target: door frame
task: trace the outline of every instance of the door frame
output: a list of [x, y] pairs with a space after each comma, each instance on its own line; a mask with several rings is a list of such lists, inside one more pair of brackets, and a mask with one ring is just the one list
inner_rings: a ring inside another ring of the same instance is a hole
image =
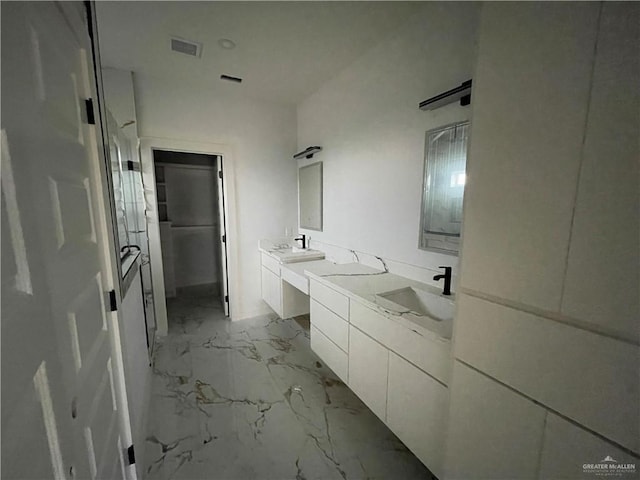
[[224, 189], [223, 193], [224, 201], [223, 209], [226, 223], [227, 278], [229, 294], [229, 311], [230, 319], [234, 320], [234, 314], [239, 304], [239, 292], [237, 235], [235, 177], [235, 169], [232, 150], [228, 145], [187, 140], [153, 137], [140, 137], [140, 151], [142, 174], [147, 206], [147, 218], [149, 242], [149, 247], [157, 330], [158, 336], [165, 336], [168, 331], [168, 325], [159, 223], [153, 152], [159, 150], [221, 156], [224, 162], [223, 175]]
[[[95, 101], [95, 125], [92, 131], [91, 139], [97, 161], [92, 172], [98, 193], [95, 207], [97, 234], [103, 238], [104, 262], [103, 267], [105, 274], [103, 287], [108, 291], [115, 291], [116, 304], [119, 308], [123, 300], [122, 289], [121, 261], [117, 251], [117, 223], [113, 207], [113, 189], [107, 138], [108, 133], [107, 126], [106, 107], [101, 73], [102, 67], [97, 28], [96, 1], [86, 1], [82, 8], [84, 15], [85, 25], [88, 42], [86, 55], [89, 68], [88, 74], [91, 93]], [[134, 447], [132, 418], [129, 409], [129, 398], [125, 376], [128, 368], [124, 360], [123, 343], [120, 328], [120, 312], [117, 308], [106, 315], [112, 321], [111, 337], [114, 353], [114, 374], [119, 407], [121, 411], [121, 427], [125, 444]], [[140, 458], [124, 468], [128, 479], [135, 480], [142, 469]], [[64, 2], [55, 2], [69, 15], [73, 9]]]

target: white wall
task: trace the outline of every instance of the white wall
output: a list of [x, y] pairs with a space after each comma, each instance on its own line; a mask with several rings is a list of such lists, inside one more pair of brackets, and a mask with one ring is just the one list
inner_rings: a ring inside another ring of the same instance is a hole
[[[320, 145], [325, 150], [300, 165], [323, 160], [324, 174], [324, 232], [304, 231], [312, 237], [312, 245], [332, 251], [331, 244], [403, 263], [388, 262], [391, 270], [404, 264], [428, 268], [421, 279], [429, 282], [439, 265], [457, 265], [457, 257], [421, 251], [418, 246], [425, 136], [427, 130], [469, 118], [471, 109], [454, 104], [429, 113], [418, 109], [421, 101], [456, 86], [472, 77], [475, 57], [475, 43], [479, 4], [451, 3], [426, 3], [412, 19], [361, 57], [298, 106], [298, 151], [312, 145]], [[411, 272], [395, 270], [406, 275]], [[348, 261], [349, 256], [337, 260]]]
[[213, 81], [210, 90], [200, 90], [165, 82], [161, 79], [135, 75], [134, 79], [140, 136], [225, 144], [233, 151], [237, 216], [238, 262], [237, 282], [229, 288], [239, 291], [238, 300], [231, 306], [233, 319], [247, 318], [268, 312], [268, 307], [261, 301], [258, 241], [262, 238], [281, 236], [285, 228], [296, 224], [296, 164], [292, 158], [296, 145], [296, 113], [294, 107], [260, 102], [242, 97], [242, 85], [220, 85]]

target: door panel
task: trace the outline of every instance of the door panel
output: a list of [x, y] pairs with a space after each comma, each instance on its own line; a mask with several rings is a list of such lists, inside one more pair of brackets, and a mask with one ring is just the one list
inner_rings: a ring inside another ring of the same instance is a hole
[[387, 387], [389, 350], [356, 328], [349, 327], [349, 361], [348, 370], [349, 386], [360, 398], [382, 421], [386, 423], [387, 413]]
[[448, 392], [446, 387], [390, 350], [389, 361], [387, 411], [387, 425], [430, 470], [436, 477], [441, 478], [446, 428]]
[[[105, 297], [112, 284], [106, 225], [97, 224], [104, 219], [101, 161], [97, 150], [96, 127], [87, 124], [84, 112], [85, 99], [93, 97], [88, 55], [89, 41], [79, 7], [48, 2], [2, 5], [2, 91], [3, 171], [8, 160], [14, 169], [11, 181], [2, 180], [3, 218], [2, 244], [9, 239], [12, 253], [4, 269], [14, 280], [13, 285], [2, 282], [2, 374], [12, 382], [3, 382], [2, 421], [32, 418], [21, 426], [30, 430], [14, 437], [2, 428], [2, 469], [13, 472], [12, 478], [28, 478], [36, 467], [40, 478], [122, 478], [134, 469], [114, 468], [114, 460], [125, 455], [120, 445], [129, 445], [128, 414], [122, 376], [120, 348], [115, 315], [107, 309]], [[26, 438], [41, 446], [43, 434], [49, 451], [49, 470], [33, 461], [33, 448]], [[23, 301], [28, 284], [25, 275], [34, 280], [30, 301]]]
[[222, 156], [217, 155], [217, 169], [219, 173], [217, 179], [218, 208], [219, 216], [219, 233], [222, 239], [224, 235], [225, 241], [220, 243], [220, 278], [221, 300], [225, 315], [229, 317], [230, 311], [228, 300], [229, 296], [227, 256], [227, 244], [228, 240], [227, 235], [225, 212], [225, 200], [224, 189]]
[[[19, 402], [13, 410], [11, 417], [3, 421], [2, 426], [3, 443], [2, 448], [2, 478], [64, 478], [64, 462], [60, 445], [61, 438], [59, 434], [55, 415], [52, 409], [52, 400], [45, 361], [41, 363], [33, 378], [32, 382], [28, 383]], [[4, 458], [17, 458], [20, 462], [6, 462]], [[20, 439], [20, 441], [8, 441], [4, 439]]]

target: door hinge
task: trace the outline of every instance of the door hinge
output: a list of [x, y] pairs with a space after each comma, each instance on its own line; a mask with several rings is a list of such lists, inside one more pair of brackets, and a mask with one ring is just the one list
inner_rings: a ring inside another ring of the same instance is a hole
[[117, 301], [116, 294], [115, 290], [112, 290], [108, 293], [109, 297], [109, 307], [111, 312], [116, 311], [117, 311]]
[[219, 170], [218, 175], [221, 180], [223, 177], [223, 175], [222, 170]]
[[135, 464], [135, 457], [134, 446], [133, 444], [127, 448], [127, 451], [128, 465], [132, 465]]
[[226, 303], [229, 303], [229, 296], [227, 295], [225, 295], [224, 299]]
[[222, 242], [225, 243], [226, 243], [226, 235], [223, 234], [222, 237]]
[[95, 125], [96, 124], [95, 119], [95, 114], [93, 101], [90, 97], [89, 99], [85, 99], [85, 107], [86, 111], [87, 123], [91, 125]]

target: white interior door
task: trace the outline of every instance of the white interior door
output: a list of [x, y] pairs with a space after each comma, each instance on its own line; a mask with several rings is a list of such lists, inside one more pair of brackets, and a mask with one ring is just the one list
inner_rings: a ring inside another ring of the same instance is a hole
[[223, 173], [222, 156], [217, 155], [217, 183], [218, 205], [220, 232], [221, 239], [220, 246], [220, 278], [221, 300], [225, 315], [229, 317], [229, 301], [228, 278], [227, 253], [227, 234], [225, 214], [224, 177]]
[[124, 456], [131, 439], [117, 320], [109, 306], [108, 295], [114, 283], [103, 191], [104, 172], [98, 152], [96, 125], [90, 125], [84, 100], [94, 97], [89, 39], [82, 2], [11, 2], [2, 4], [2, 384], [2, 478], [135, 478], [135, 470], [128, 466]]

